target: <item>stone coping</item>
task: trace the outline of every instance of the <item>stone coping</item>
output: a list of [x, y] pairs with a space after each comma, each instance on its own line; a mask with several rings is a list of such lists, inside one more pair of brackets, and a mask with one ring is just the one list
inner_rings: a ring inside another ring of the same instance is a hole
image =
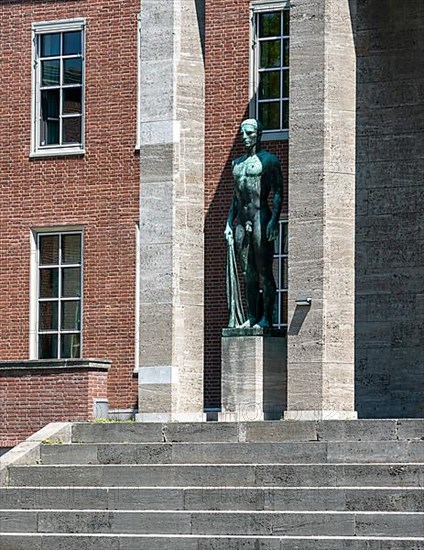
[[222, 328], [222, 337], [250, 337], [255, 336], [270, 337], [284, 337], [288, 334], [286, 329], [280, 329], [272, 327], [265, 328], [259, 327], [247, 327], [245, 328]]
[[24, 360], [0, 361], [0, 377], [9, 376], [13, 376], [17, 374], [29, 374], [33, 372], [39, 373], [40, 371], [54, 373], [66, 372], [78, 370], [83, 371], [109, 371], [111, 366], [111, 361], [103, 359], [40, 359], [38, 360]]

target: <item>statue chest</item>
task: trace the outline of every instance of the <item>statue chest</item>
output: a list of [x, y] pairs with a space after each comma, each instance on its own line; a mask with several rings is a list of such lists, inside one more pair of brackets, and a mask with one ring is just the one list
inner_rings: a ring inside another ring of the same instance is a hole
[[233, 173], [238, 190], [260, 190], [260, 178], [263, 172], [263, 167], [261, 162], [257, 156], [253, 157], [250, 157], [244, 161], [239, 163], [233, 167]]

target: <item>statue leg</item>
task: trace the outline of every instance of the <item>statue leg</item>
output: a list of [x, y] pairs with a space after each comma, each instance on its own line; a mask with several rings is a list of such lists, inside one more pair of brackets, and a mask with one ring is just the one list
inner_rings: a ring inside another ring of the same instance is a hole
[[261, 221], [254, 233], [254, 237], [253, 242], [255, 250], [257, 267], [263, 286], [263, 316], [257, 324], [262, 327], [272, 327], [273, 313], [276, 294], [276, 285], [273, 270], [274, 242], [266, 240], [266, 228], [271, 214], [265, 210], [261, 212]]

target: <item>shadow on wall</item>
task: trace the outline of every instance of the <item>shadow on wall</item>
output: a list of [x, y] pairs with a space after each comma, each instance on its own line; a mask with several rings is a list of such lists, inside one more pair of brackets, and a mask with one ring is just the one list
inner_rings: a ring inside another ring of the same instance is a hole
[[357, 54], [357, 182], [356, 199], [356, 408], [361, 418], [424, 417], [424, 132], [424, 89], [422, 85], [424, 70], [424, 3], [420, 0], [401, 2], [390, 0], [372, 0], [357, 2], [352, 0], [352, 12], [356, 17], [355, 43]]
[[[218, 408], [221, 404], [221, 388], [220, 384], [221, 362], [221, 329], [227, 326], [228, 318], [225, 284], [226, 244], [224, 237], [225, 226], [232, 197], [234, 185], [231, 167], [232, 160], [244, 153], [244, 148], [239, 139], [238, 129], [241, 122], [249, 116], [249, 107], [247, 106], [243, 115], [234, 127], [224, 123], [225, 119], [219, 122], [223, 126], [217, 130], [220, 135], [234, 136], [232, 142], [228, 147], [222, 142], [212, 144], [212, 151], [208, 148], [207, 154], [211, 155], [207, 161], [207, 168], [205, 178], [207, 189], [212, 189], [211, 198], [206, 197], [205, 232], [205, 366], [204, 372], [205, 386], [205, 406], [209, 408]], [[229, 152], [225, 157], [225, 150]], [[244, 285], [241, 278], [240, 283]]]

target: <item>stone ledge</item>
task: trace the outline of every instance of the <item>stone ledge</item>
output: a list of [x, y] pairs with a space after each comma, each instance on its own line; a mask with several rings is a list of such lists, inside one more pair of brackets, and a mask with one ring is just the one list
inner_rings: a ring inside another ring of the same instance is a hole
[[264, 337], [286, 337], [287, 333], [287, 329], [280, 329], [272, 327], [268, 328], [256, 327], [247, 327], [243, 328], [239, 327], [240, 328], [222, 328], [222, 337], [255, 337], [259, 336]]
[[56, 373], [74, 371], [109, 371], [111, 366], [111, 361], [103, 359], [44, 359], [40, 360], [0, 361], [0, 377], [22, 375], [34, 372], [40, 373], [40, 371], [45, 372]]

